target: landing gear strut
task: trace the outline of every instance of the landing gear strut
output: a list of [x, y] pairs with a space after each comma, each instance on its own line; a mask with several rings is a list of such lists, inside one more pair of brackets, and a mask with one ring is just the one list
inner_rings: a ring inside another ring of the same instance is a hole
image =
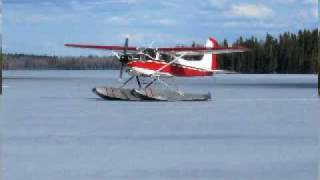
[[128, 84], [135, 76], [131, 76], [128, 80], [124, 82], [122, 86], [119, 88], [122, 88]]
[[136, 76], [137, 84], [138, 82], [139, 89], [141, 89], [142, 85], [141, 87], [141, 83], [140, 80], [138, 76]]
[[[142, 88], [142, 84], [140, 80], [139, 76], [131, 76], [130, 78], [123, 83], [120, 87], [121, 88], [125, 87], [129, 82], [135, 78], [136, 78], [137, 83], [140, 90]], [[154, 79], [143, 88], [145, 89], [149, 87], [157, 80], [159, 79]]]

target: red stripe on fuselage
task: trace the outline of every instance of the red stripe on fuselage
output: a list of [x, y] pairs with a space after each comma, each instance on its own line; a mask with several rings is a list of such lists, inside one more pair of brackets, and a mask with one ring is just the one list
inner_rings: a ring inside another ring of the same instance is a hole
[[[184, 66], [177, 64], [169, 64], [171, 65], [167, 66], [159, 72], [168, 73], [174, 76], [182, 76], [180, 77], [187, 76], [212, 76], [213, 74], [212, 72], [204, 70], [198, 69], [193, 68]], [[166, 65], [168, 63], [157, 61], [147, 60], [149, 61], [132, 61], [127, 64], [129, 68], [130, 67], [142, 68], [144, 69], [156, 71], [160, 69]]]

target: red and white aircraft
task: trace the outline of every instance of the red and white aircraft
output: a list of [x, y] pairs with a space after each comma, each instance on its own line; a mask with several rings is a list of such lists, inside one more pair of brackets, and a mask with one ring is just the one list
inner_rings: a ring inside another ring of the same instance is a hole
[[142, 48], [130, 46], [128, 44], [128, 38], [126, 38], [124, 46], [109, 46], [93, 45], [71, 44], [64, 44], [68, 47], [85, 48], [111, 51], [118, 58], [121, 63], [120, 78], [122, 78], [123, 71], [126, 67], [126, 71], [131, 77], [124, 84], [125, 85], [136, 76], [139, 87], [141, 88], [141, 84], [138, 77], [149, 77], [153, 79], [152, 83], [149, 83], [145, 88], [150, 86], [155, 81], [161, 78], [180, 77], [210, 76], [211, 76], [218, 71], [217, 66], [217, 55], [220, 54], [235, 53], [248, 51], [248, 49], [243, 47], [221, 47], [214, 38], [209, 38], [204, 46], [200, 47], [182, 47]]

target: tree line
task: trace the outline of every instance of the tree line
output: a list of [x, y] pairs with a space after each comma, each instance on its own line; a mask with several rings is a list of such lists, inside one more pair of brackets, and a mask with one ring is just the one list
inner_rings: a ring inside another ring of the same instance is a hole
[[[259, 39], [253, 36], [249, 38], [240, 37], [234, 42], [229, 44], [226, 38], [223, 42], [219, 42], [220, 46], [243, 46], [249, 48], [251, 51], [244, 53], [218, 55], [218, 68], [242, 73], [314, 73], [318, 72], [318, 67], [320, 66], [318, 54], [320, 46], [318, 39], [319, 33], [317, 28], [313, 30], [301, 30], [297, 33], [284, 32], [277, 37], [267, 34], [265, 38]], [[18, 54], [3, 54], [3, 68], [8, 70], [13, 69], [50, 69], [73, 70], [84, 70], [88, 69], [92, 70], [109, 69], [118, 69], [120, 65], [119, 61], [114, 57], [105, 56], [105, 57], [92, 56], [70, 57], [45, 56]], [[197, 45], [193, 42], [193, 46]]]
[[[260, 40], [253, 36], [244, 40], [243, 36], [239, 38], [231, 45], [236, 46], [243, 46], [248, 48], [251, 50], [247, 53], [231, 54], [225, 54], [220, 56], [220, 60], [218, 62], [220, 68], [243, 73], [290, 73], [288, 74], [297, 73], [315, 73], [320, 71], [319, 66], [320, 66], [318, 53], [320, 48], [318, 39], [319, 33], [317, 28], [313, 30], [301, 30], [296, 34], [288, 32], [282, 33], [277, 37], [267, 34], [265, 38]], [[226, 39], [222, 43], [224, 47], [229, 45]]]
[[119, 69], [120, 65], [119, 61], [114, 57], [104, 56], [106, 57], [92, 56], [69, 57], [47, 56], [32, 55], [20, 54], [3, 54], [3, 69], [8, 70], [14, 70], [23, 69], [32, 70], [36, 69], [43, 70], [54, 70], [52, 69], [61, 70], [93, 70], [114, 69]]

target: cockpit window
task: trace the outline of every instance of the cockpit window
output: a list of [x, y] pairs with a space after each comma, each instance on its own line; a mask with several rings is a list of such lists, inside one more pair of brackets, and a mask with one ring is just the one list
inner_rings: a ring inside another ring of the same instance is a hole
[[137, 61], [138, 60], [145, 61], [146, 59], [145, 55], [143, 54], [132, 54], [128, 56], [130, 57], [130, 59]]
[[202, 60], [204, 55], [203, 54], [201, 55], [185, 55], [182, 57], [184, 60], [193, 61], [198, 61]]
[[156, 50], [149, 48], [148, 48], [143, 51], [146, 55], [147, 55], [153, 58], [156, 58], [156, 53], [157, 55]]
[[141, 58], [139, 54], [132, 54], [131, 56], [132, 60], [140, 60]]
[[174, 58], [174, 57], [168, 54], [161, 53], [160, 56], [160, 60], [165, 60], [163, 61], [169, 62], [175, 59]]

